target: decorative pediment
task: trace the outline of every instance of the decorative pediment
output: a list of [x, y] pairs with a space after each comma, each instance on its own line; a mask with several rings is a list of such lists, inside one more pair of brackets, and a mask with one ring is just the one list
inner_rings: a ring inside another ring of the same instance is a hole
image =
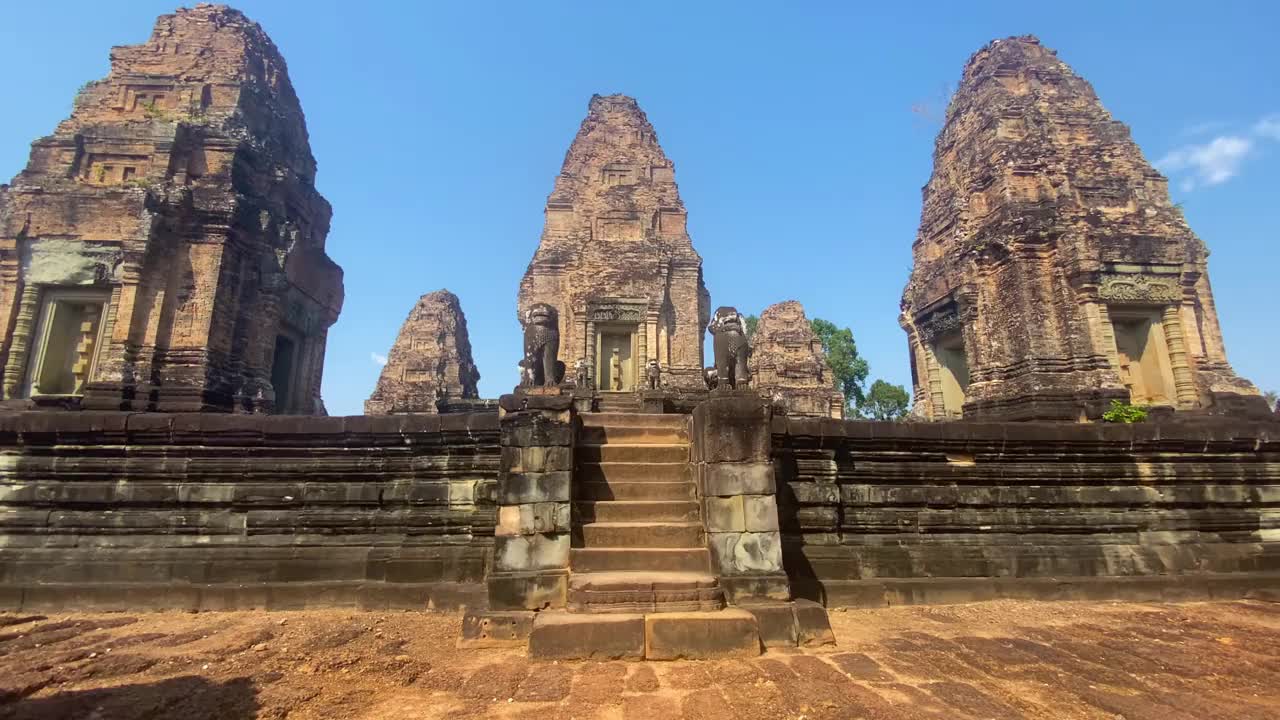
[[1170, 304], [1179, 302], [1182, 296], [1180, 277], [1176, 275], [1160, 275], [1140, 273], [1123, 273], [1119, 274], [1103, 274], [1100, 279], [1098, 292], [1099, 298], [1105, 301], [1115, 303]]

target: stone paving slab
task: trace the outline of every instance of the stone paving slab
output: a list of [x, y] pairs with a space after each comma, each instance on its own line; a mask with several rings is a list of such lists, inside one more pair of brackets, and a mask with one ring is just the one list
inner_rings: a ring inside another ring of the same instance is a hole
[[830, 615], [838, 646], [768, 652], [757, 657], [702, 661], [536, 661], [513, 649], [457, 650], [461, 613], [343, 611], [17, 615], [0, 613], [0, 720], [86, 718], [101, 720], [146, 717], [189, 720], [444, 719], [714, 720], [999, 719], [1070, 720], [1272, 720], [1280, 716], [1280, 602], [1252, 601], [1166, 604], [1001, 601], [963, 605], [835, 611]]

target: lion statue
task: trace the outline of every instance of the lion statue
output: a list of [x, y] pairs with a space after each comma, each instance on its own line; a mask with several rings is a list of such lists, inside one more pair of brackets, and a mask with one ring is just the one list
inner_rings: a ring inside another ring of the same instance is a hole
[[745, 321], [734, 307], [719, 307], [707, 327], [713, 336], [714, 367], [716, 372], [716, 387], [723, 389], [738, 389], [747, 387], [749, 379], [747, 364], [749, 345], [745, 330]]
[[537, 303], [528, 308], [523, 318], [524, 358], [521, 362], [522, 371], [521, 386], [533, 386], [554, 387], [561, 382], [565, 366], [557, 360], [559, 344], [558, 321], [557, 311], [553, 306], [543, 303]]

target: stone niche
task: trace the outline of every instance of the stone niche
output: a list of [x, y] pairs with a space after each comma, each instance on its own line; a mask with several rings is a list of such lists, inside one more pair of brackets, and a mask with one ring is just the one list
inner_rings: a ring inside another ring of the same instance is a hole
[[638, 390], [650, 360], [660, 362], [663, 381], [670, 389], [705, 391], [702, 368], [704, 331], [709, 317], [710, 298], [703, 282], [700, 256], [694, 249], [686, 228], [686, 213], [676, 185], [672, 162], [667, 159], [645, 114], [630, 96], [593, 96], [586, 117], [570, 147], [546, 207], [546, 223], [540, 243], [519, 287], [518, 308], [521, 317], [532, 304], [545, 303], [557, 308], [560, 334], [559, 359], [568, 369], [585, 359], [592, 388], [602, 392]]
[[911, 276], [903, 295], [900, 321], [908, 336], [917, 415], [932, 419], [980, 417], [1075, 420], [1098, 417], [1113, 399], [1189, 411], [1258, 413], [1264, 408], [1256, 387], [1235, 374], [1228, 363], [1207, 274], [1207, 249], [1169, 199], [1166, 181], [1145, 159], [1124, 125], [1112, 119], [1088, 84], [1033, 37], [996, 40], [970, 58], [936, 144], [933, 175], [923, 191], [923, 205]]
[[0, 197], [0, 359], [3, 399], [107, 410], [216, 411], [310, 414], [324, 412], [320, 388], [327, 333], [343, 304], [342, 271], [324, 252], [331, 209], [314, 187], [315, 171], [303, 114], [278, 50], [257, 24], [226, 6], [201, 5], [160, 17], [147, 43], [112, 49], [109, 76], [83, 87], [70, 118], [32, 146], [29, 163]]
[[365, 403], [365, 414], [380, 415], [420, 412], [434, 413], [454, 400], [473, 400], [478, 398], [477, 385], [480, 375], [473, 360], [465, 316], [457, 296], [445, 289], [422, 295], [411, 311], [387, 355], [387, 360], [374, 391]]
[[835, 380], [818, 337], [813, 331], [800, 302], [789, 300], [770, 306], [761, 313], [756, 329], [750, 340], [749, 368], [752, 387], [785, 414], [799, 416], [843, 418], [845, 405], [844, 394], [835, 389]]

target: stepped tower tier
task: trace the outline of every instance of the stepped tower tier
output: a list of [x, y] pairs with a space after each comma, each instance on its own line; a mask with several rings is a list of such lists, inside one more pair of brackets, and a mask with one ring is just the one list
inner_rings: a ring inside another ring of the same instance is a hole
[[634, 99], [620, 95], [592, 97], [587, 116], [569, 150], [545, 209], [545, 224], [540, 244], [521, 282], [518, 299], [520, 317], [534, 304], [547, 303], [558, 310], [560, 337], [559, 360], [571, 369], [579, 359], [586, 360], [591, 386], [602, 391], [631, 391], [640, 387], [648, 361], [656, 359], [661, 366], [664, 380], [672, 389], [706, 390], [702, 369], [704, 332], [709, 318], [710, 298], [703, 281], [700, 255], [694, 250], [686, 225], [686, 212], [675, 182], [673, 165], [663, 152], [652, 126]]
[[112, 49], [109, 76], [83, 86], [70, 117], [33, 145], [29, 163], [0, 197], [0, 358], [4, 399], [28, 398], [98, 409], [323, 413], [320, 388], [327, 333], [343, 305], [342, 271], [324, 252], [332, 209], [314, 186], [316, 168], [302, 111], [280, 53], [261, 27], [234, 9], [204, 4], [160, 17], [146, 43]]
[[1032, 36], [995, 41], [977, 52], [967, 64], [935, 146], [933, 175], [923, 190], [923, 206], [911, 277], [903, 295], [901, 322], [909, 337], [917, 413], [929, 417], [1004, 417], [1012, 419], [1073, 419], [1098, 416], [1113, 399], [1178, 409], [1260, 410], [1259, 392], [1229, 367], [1207, 273], [1207, 251], [1168, 196], [1167, 181], [1143, 156], [1126, 127], [1106, 112], [1090, 85]]

